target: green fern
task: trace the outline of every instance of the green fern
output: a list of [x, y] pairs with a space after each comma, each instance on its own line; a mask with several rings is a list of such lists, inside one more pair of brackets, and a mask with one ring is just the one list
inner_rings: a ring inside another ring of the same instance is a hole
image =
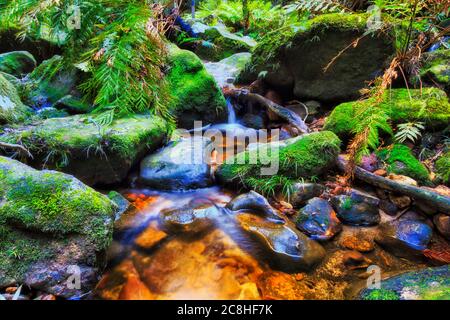
[[425, 129], [424, 123], [420, 122], [411, 122], [409, 123], [399, 124], [397, 127], [397, 133], [395, 134], [395, 138], [398, 142], [402, 143], [408, 140], [414, 143], [422, 136], [421, 131]]
[[[92, 102], [96, 107], [95, 112], [100, 113], [107, 112], [108, 117], [103, 118], [109, 121], [112, 110], [116, 116], [150, 111], [167, 119], [172, 119], [166, 106], [170, 105], [168, 90], [161, 67], [164, 67], [166, 54], [163, 42], [152, 29], [151, 22], [154, 17], [148, 1], [130, 0], [125, 1], [113, 0], [65, 0], [53, 1], [27, 0], [0, 0], [3, 4], [0, 9], [0, 22], [3, 28], [20, 28], [19, 36], [50, 40], [63, 48], [64, 63], [81, 66], [89, 75], [79, 88], [86, 94], [85, 99]], [[81, 24], [79, 29], [69, 27], [68, 22], [73, 14], [73, 4], [78, 6], [80, 12]]]

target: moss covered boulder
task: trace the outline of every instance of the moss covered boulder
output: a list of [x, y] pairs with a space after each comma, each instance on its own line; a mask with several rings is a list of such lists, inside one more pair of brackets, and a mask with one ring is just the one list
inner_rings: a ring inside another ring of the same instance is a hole
[[444, 154], [436, 161], [435, 166], [436, 171], [438, 178], [442, 180], [442, 182], [448, 186], [450, 185], [450, 151], [449, 151]]
[[257, 44], [255, 40], [247, 36], [240, 36], [229, 31], [224, 25], [220, 24], [213, 26], [208, 26], [199, 22], [195, 22], [192, 27], [193, 29], [204, 41], [200, 41], [197, 45], [195, 51], [196, 54], [203, 59], [211, 61], [219, 61], [231, 56], [236, 53], [247, 52], [253, 49]]
[[29, 163], [33, 166], [39, 168], [45, 167], [54, 168], [73, 175], [89, 185], [118, 183], [124, 179], [133, 165], [137, 164], [145, 155], [157, 149], [163, 145], [171, 129], [165, 121], [155, 116], [136, 115], [132, 117], [117, 119], [109, 126], [105, 128], [100, 127], [86, 117], [78, 115], [64, 118], [53, 118], [38, 122], [32, 125], [15, 128], [0, 136], [0, 141], [9, 142], [15, 142], [19, 141], [28, 148], [34, 157]]
[[450, 300], [450, 265], [440, 266], [442, 267], [429, 268], [406, 273], [395, 276], [382, 281], [380, 289], [364, 289], [359, 293], [359, 298], [363, 300]]
[[223, 121], [226, 119], [226, 102], [224, 97], [213, 77], [206, 70], [200, 59], [193, 53], [186, 50], [182, 50], [173, 45], [169, 47], [169, 58], [170, 70], [167, 76], [173, 99], [173, 105], [174, 111], [179, 127], [188, 129], [193, 127], [195, 121], [204, 121], [203, 125]]
[[427, 185], [431, 182], [429, 177], [429, 173], [425, 166], [413, 155], [411, 149], [404, 145], [396, 144], [392, 146], [381, 150], [377, 154], [387, 165], [387, 171], [391, 173], [408, 176], [421, 183]]
[[21, 77], [31, 72], [36, 66], [36, 61], [32, 54], [28, 52], [24, 51], [15, 51], [11, 52], [0, 54], [0, 71], [10, 74], [14, 76]]
[[10, 82], [0, 73], [0, 124], [11, 123], [16, 123], [22, 121], [27, 118], [31, 110], [26, 106], [22, 102], [14, 85]]
[[[366, 81], [371, 80], [381, 74], [390, 57], [395, 51], [395, 46], [390, 39], [389, 32], [377, 32], [372, 35], [362, 37], [367, 30], [369, 14], [324, 14], [308, 21], [296, 31], [285, 29], [272, 34], [268, 34], [254, 49], [251, 62], [239, 77], [241, 82], [250, 83], [260, 75], [266, 84], [284, 93], [288, 98], [292, 96], [305, 100], [314, 100], [326, 102], [347, 101], [359, 97], [359, 90], [366, 86]], [[349, 47], [351, 43], [360, 38], [358, 45]], [[325, 73], [324, 68], [333, 61]], [[346, 51], [340, 54], [346, 47]]]
[[[79, 295], [90, 290], [96, 284], [97, 278], [106, 261], [102, 257], [112, 239], [113, 221], [117, 206], [105, 196], [88, 187], [74, 177], [55, 171], [39, 171], [6, 157], [0, 157], [0, 288], [16, 283], [67, 298]], [[81, 287], [68, 286], [71, 277], [79, 272], [81, 278]]]
[[421, 90], [393, 89], [385, 92], [381, 103], [377, 103], [372, 99], [342, 103], [336, 107], [327, 119], [323, 129], [332, 131], [342, 138], [347, 138], [351, 136], [357, 120], [357, 114], [360, 109], [373, 105], [383, 109], [390, 119], [394, 124], [410, 122], [424, 122], [428, 128], [444, 127], [449, 124], [450, 118], [450, 105], [447, 95], [442, 90], [435, 88], [425, 88]]
[[425, 83], [434, 86], [438, 85], [450, 95], [450, 49], [442, 49], [433, 52], [425, 53], [423, 56], [422, 62], [423, 66], [420, 70], [420, 77], [412, 78], [412, 82], [418, 86], [420, 83], [419, 79], [422, 80], [422, 84]]
[[297, 180], [302, 178], [307, 179], [319, 176], [323, 174], [334, 165], [340, 150], [340, 140], [336, 135], [328, 131], [313, 133], [279, 142], [277, 147], [273, 149], [274, 142], [266, 144], [258, 144], [253, 148], [237, 155], [231, 159], [227, 159], [226, 163], [220, 166], [216, 173], [216, 177], [222, 182], [226, 184], [237, 182], [243, 183], [246, 187], [262, 191], [263, 185], [267, 183], [281, 185], [290, 181]]
[[[35, 108], [48, 107], [65, 108], [67, 105], [69, 113], [79, 113], [90, 108], [84, 104], [81, 99], [81, 94], [77, 88], [80, 83], [83, 76], [83, 72], [72, 65], [68, 65], [61, 56], [56, 55], [51, 58], [42, 62], [29, 76], [29, 80], [26, 85], [26, 90], [28, 94], [27, 103]], [[72, 112], [74, 108], [78, 111]]]

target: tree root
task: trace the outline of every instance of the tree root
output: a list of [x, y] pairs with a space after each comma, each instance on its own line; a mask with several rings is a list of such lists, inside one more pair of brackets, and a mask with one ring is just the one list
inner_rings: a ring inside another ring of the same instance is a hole
[[[359, 167], [355, 167], [354, 176], [360, 180], [382, 189], [405, 195], [424, 202], [434, 207], [443, 212], [450, 212], [450, 197], [447, 197], [432, 191], [413, 186], [402, 184], [394, 181], [374, 174]], [[337, 164], [340, 170], [346, 172], [347, 161], [341, 154], [338, 158]]]
[[29, 150], [23, 146], [18, 144], [13, 144], [2, 142], [0, 142], [0, 148], [2, 148], [16, 150], [27, 155], [28, 157], [33, 158], [33, 157]]

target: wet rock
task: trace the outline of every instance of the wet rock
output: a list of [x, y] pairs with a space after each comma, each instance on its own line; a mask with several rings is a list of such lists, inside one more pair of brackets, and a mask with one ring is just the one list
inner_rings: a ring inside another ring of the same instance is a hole
[[162, 146], [167, 138], [169, 129], [165, 120], [155, 116], [135, 115], [114, 120], [104, 134], [100, 134], [97, 125], [88, 121], [84, 116], [74, 116], [37, 121], [32, 124], [15, 128], [0, 136], [0, 141], [21, 141], [23, 145], [28, 147], [33, 156], [29, 163], [34, 167], [40, 168], [45, 167], [51, 169], [55, 168], [66, 173], [73, 175], [85, 183], [91, 185], [105, 185], [118, 183], [125, 179], [132, 167], [138, 163], [147, 154]]
[[212, 123], [216, 123], [225, 122], [227, 118], [226, 105], [225, 99], [213, 76], [206, 70], [202, 62], [193, 52], [186, 50], [182, 50], [172, 44], [169, 48], [169, 59], [170, 71], [166, 77], [172, 97], [173, 106], [171, 107], [172, 113], [175, 117], [179, 128], [190, 129], [194, 127], [194, 121], [202, 121], [202, 126]]
[[441, 267], [423, 269], [402, 274], [383, 280], [380, 289], [363, 289], [359, 294], [359, 298], [365, 300], [447, 300], [450, 298], [450, 294], [448, 289], [450, 286], [450, 266], [446, 265]]
[[[105, 196], [96, 192], [71, 176], [55, 171], [37, 171], [17, 161], [0, 156], [0, 192], [3, 196], [0, 206], [0, 233], [2, 249], [0, 253], [0, 287], [14, 279], [14, 282], [23, 284], [32, 288], [66, 298], [76, 297], [91, 290], [97, 282], [100, 270], [105, 266], [105, 252], [112, 239], [114, 213], [117, 209], [115, 204]], [[81, 276], [81, 288], [67, 286], [72, 276], [80, 271]], [[8, 253], [13, 251], [15, 256]]]
[[396, 205], [390, 201], [384, 200], [380, 200], [379, 206], [382, 211], [391, 216], [395, 216], [397, 214], [398, 210], [398, 209], [397, 205]]
[[37, 63], [33, 55], [28, 52], [24, 51], [14, 51], [11, 52], [0, 54], [0, 71], [14, 76], [21, 77], [31, 72], [35, 68]]
[[303, 204], [312, 198], [317, 197], [321, 195], [325, 189], [323, 185], [318, 184], [314, 183], [296, 183], [293, 187], [293, 191], [290, 197], [290, 202], [293, 206], [297, 207]]
[[277, 220], [282, 220], [275, 209], [271, 206], [265, 197], [254, 191], [250, 191], [250, 192], [246, 194], [242, 194], [236, 197], [227, 204], [226, 208], [232, 211], [249, 211], [261, 214], [266, 217]]
[[243, 52], [241, 53], [237, 53], [233, 55], [218, 62], [211, 62], [205, 63], [205, 67], [208, 72], [213, 76], [219, 86], [220, 87], [224, 87], [229, 84], [234, 82], [235, 78], [244, 67], [251, 57], [251, 53], [247, 52]]
[[341, 240], [340, 245], [350, 250], [353, 250], [361, 252], [369, 252], [373, 250], [374, 250], [374, 246], [373, 242], [365, 239], [364, 238], [361, 234], [357, 235], [353, 235], [344, 237], [345, 238]]
[[201, 38], [205, 40], [198, 45], [195, 51], [202, 59], [213, 61], [218, 61], [228, 57], [235, 53], [244, 52], [249, 52], [257, 43], [251, 38], [247, 36], [242, 37], [227, 30], [226, 26], [222, 24], [217, 24], [214, 26], [209, 26], [199, 22], [195, 22], [192, 26], [193, 29]]
[[256, 129], [256, 130], [265, 128], [266, 126], [265, 124], [266, 122], [263, 116], [258, 114], [247, 113], [242, 117], [241, 122], [245, 127]]
[[378, 207], [379, 203], [379, 199], [355, 190], [351, 190], [347, 194], [335, 196], [330, 200], [336, 212], [338, 217], [343, 223], [358, 226], [370, 226], [378, 224], [381, 220]]
[[274, 271], [269, 271], [262, 274], [258, 279], [257, 284], [262, 294], [262, 298], [266, 300], [303, 300], [304, 298], [301, 288], [296, 281], [292, 275], [280, 272]]
[[389, 197], [390, 201], [396, 206], [400, 209], [402, 209], [406, 208], [410, 206], [412, 202], [411, 198], [405, 195], [400, 195], [390, 194]]
[[374, 240], [379, 244], [392, 253], [397, 256], [407, 258], [414, 258], [419, 257], [422, 255], [421, 251], [427, 248], [429, 242], [432, 236], [432, 228], [425, 223], [417, 220], [402, 220], [398, 221], [394, 221], [386, 222], [380, 225], [380, 232]]
[[158, 152], [147, 157], [142, 161], [139, 180], [144, 184], [156, 188], [166, 190], [182, 190], [199, 188], [203, 188], [212, 185], [211, 167], [208, 163], [208, 150], [212, 140], [201, 137], [193, 137], [191, 138], [182, 138], [169, 144]]
[[433, 221], [436, 227], [441, 234], [448, 240], [450, 240], [450, 216], [449, 216], [445, 214], [437, 214], [433, 219]]
[[116, 210], [115, 220], [118, 220], [122, 215], [123, 214], [129, 210], [131, 206], [130, 202], [123, 196], [119, 193], [115, 191], [110, 191], [107, 196], [110, 200], [114, 202], [117, 206], [117, 212]]
[[146, 250], [150, 250], [162, 241], [168, 237], [167, 233], [161, 230], [156, 226], [154, 224], [150, 224], [135, 240], [135, 244], [140, 248]]
[[221, 216], [222, 214], [221, 210], [213, 205], [208, 207], [194, 208], [185, 208], [173, 210], [163, 211], [160, 214], [161, 227], [171, 233], [192, 234], [192, 235], [200, 233], [210, 229], [213, 225], [213, 219]]
[[337, 219], [336, 214], [328, 201], [318, 198], [314, 198], [309, 200], [306, 206], [300, 209], [298, 216], [296, 218], [296, 224], [297, 228], [315, 240], [329, 240], [342, 230], [341, 222]]
[[294, 271], [309, 270], [319, 263], [325, 257], [325, 251], [320, 244], [308, 238], [308, 237], [285, 224], [271, 222], [252, 214], [238, 214], [237, 219], [239, 224], [246, 232], [261, 244], [267, 258], [267, 262], [275, 268], [285, 271]]
[[344, 265], [351, 266], [359, 266], [365, 262], [369, 263], [371, 261], [358, 251], [346, 251], [343, 255], [343, 261]]

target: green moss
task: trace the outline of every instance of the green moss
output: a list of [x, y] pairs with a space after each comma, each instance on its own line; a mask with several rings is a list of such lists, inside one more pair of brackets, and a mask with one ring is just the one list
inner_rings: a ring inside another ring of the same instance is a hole
[[[393, 123], [419, 122], [425, 122], [427, 126], [432, 127], [446, 126], [450, 120], [450, 104], [446, 95], [443, 91], [436, 88], [425, 88], [421, 90], [393, 89], [385, 92], [380, 106], [386, 113]], [[368, 100], [349, 102], [338, 105], [333, 111], [327, 119], [323, 129], [332, 131], [342, 138], [351, 136], [353, 128], [358, 120], [357, 115], [359, 109], [371, 104], [375, 105], [376, 102], [372, 98]]]
[[[320, 38], [320, 35], [330, 30], [338, 30], [342, 31], [351, 30], [360, 31], [361, 33], [365, 32], [369, 15], [367, 14], [355, 14], [332, 13], [319, 15], [310, 20], [305, 21], [300, 27], [285, 27], [267, 34], [258, 44], [254, 49], [251, 62], [247, 66], [242, 75], [244, 77], [245, 73], [252, 72], [259, 72], [269, 69], [275, 69], [278, 67], [270, 62], [272, 61], [278, 61], [277, 57], [281, 56], [285, 48], [292, 46], [296, 43], [300, 43], [308, 39]], [[240, 77], [240, 81], [245, 81], [242, 77]]]
[[414, 179], [422, 184], [430, 184], [429, 174], [426, 168], [419, 160], [415, 158], [410, 149], [404, 145], [396, 144], [391, 147], [384, 149], [378, 152], [378, 156], [384, 161], [388, 164], [387, 171], [393, 173], [408, 176]]
[[428, 55], [423, 67], [421, 68], [420, 73], [421, 78], [431, 77], [433, 81], [434, 80], [445, 85], [446, 86], [450, 86], [450, 68], [449, 64], [450, 58], [450, 48], [445, 50], [439, 50], [429, 54]]
[[7, 224], [20, 227], [29, 230], [51, 234], [58, 237], [75, 233], [87, 236], [99, 249], [107, 246], [111, 239], [111, 230], [104, 223], [113, 217], [116, 207], [108, 198], [88, 187], [72, 177], [59, 172], [45, 171], [37, 171], [9, 158], [0, 157], [0, 190], [3, 200], [0, 210], [0, 220]]
[[[279, 180], [279, 185], [288, 185], [288, 181], [303, 178], [309, 179], [325, 173], [327, 169], [332, 166], [340, 150], [340, 141], [338, 137], [331, 132], [323, 131], [322, 132], [305, 135], [301, 137], [284, 147], [280, 148], [278, 156], [279, 169], [276, 174], [271, 177], [261, 175], [261, 168], [269, 166], [261, 163], [261, 158], [257, 155], [267, 154], [272, 161], [276, 161], [276, 157], [272, 158], [270, 146], [260, 146], [256, 149], [237, 154], [231, 161], [240, 159], [244, 159], [243, 165], [238, 162], [222, 164], [217, 173], [218, 177], [225, 182], [229, 182], [234, 180], [241, 181], [246, 187], [264, 186], [269, 178], [272, 185]], [[257, 164], [250, 164], [250, 159], [257, 159]]]
[[373, 290], [372, 290], [367, 294], [363, 297], [363, 300], [399, 300], [400, 298], [398, 294], [393, 290], [375, 289]]
[[15, 51], [11, 52], [0, 54], [0, 71], [10, 74], [14, 76], [22, 76], [32, 71], [36, 66], [36, 61], [34, 57], [29, 52], [23, 51]]
[[187, 110], [198, 111], [196, 112], [218, 113], [225, 110], [226, 103], [224, 98], [213, 77], [207, 72], [199, 58], [192, 52], [185, 50], [181, 50], [175, 46], [170, 46], [170, 60], [171, 70], [167, 77], [174, 102], [175, 113]]
[[436, 172], [438, 176], [446, 185], [450, 185], [450, 150], [443, 155], [436, 161], [435, 166]]
[[21, 141], [34, 155], [46, 158], [48, 164], [63, 167], [67, 165], [72, 157], [76, 157], [80, 160], [94, 156], [106, 156], [110, 155], [133, 162], [136, 156], [147, 146], [152, 147], [158, 147], [163, 139], [168, 135], [173, 128], [162, 119], [156, 116], [137, 116], [131, 117], [116, 119], [110, 126], [103, 129], [98, 127], [86, 117], [80, 116], [74, 116], [63, 118], [48, 119], [30, 126], [26, 126], [4, 134], [0, 137], [0, 141], [10, 142]]
[[16, 123], [25, 120], [29, 114], [30, 110], [23, 104], [14, 85], [7, 80], [6, 80], [4, 76], [0, 74], [0, 124], [7, 123]]

